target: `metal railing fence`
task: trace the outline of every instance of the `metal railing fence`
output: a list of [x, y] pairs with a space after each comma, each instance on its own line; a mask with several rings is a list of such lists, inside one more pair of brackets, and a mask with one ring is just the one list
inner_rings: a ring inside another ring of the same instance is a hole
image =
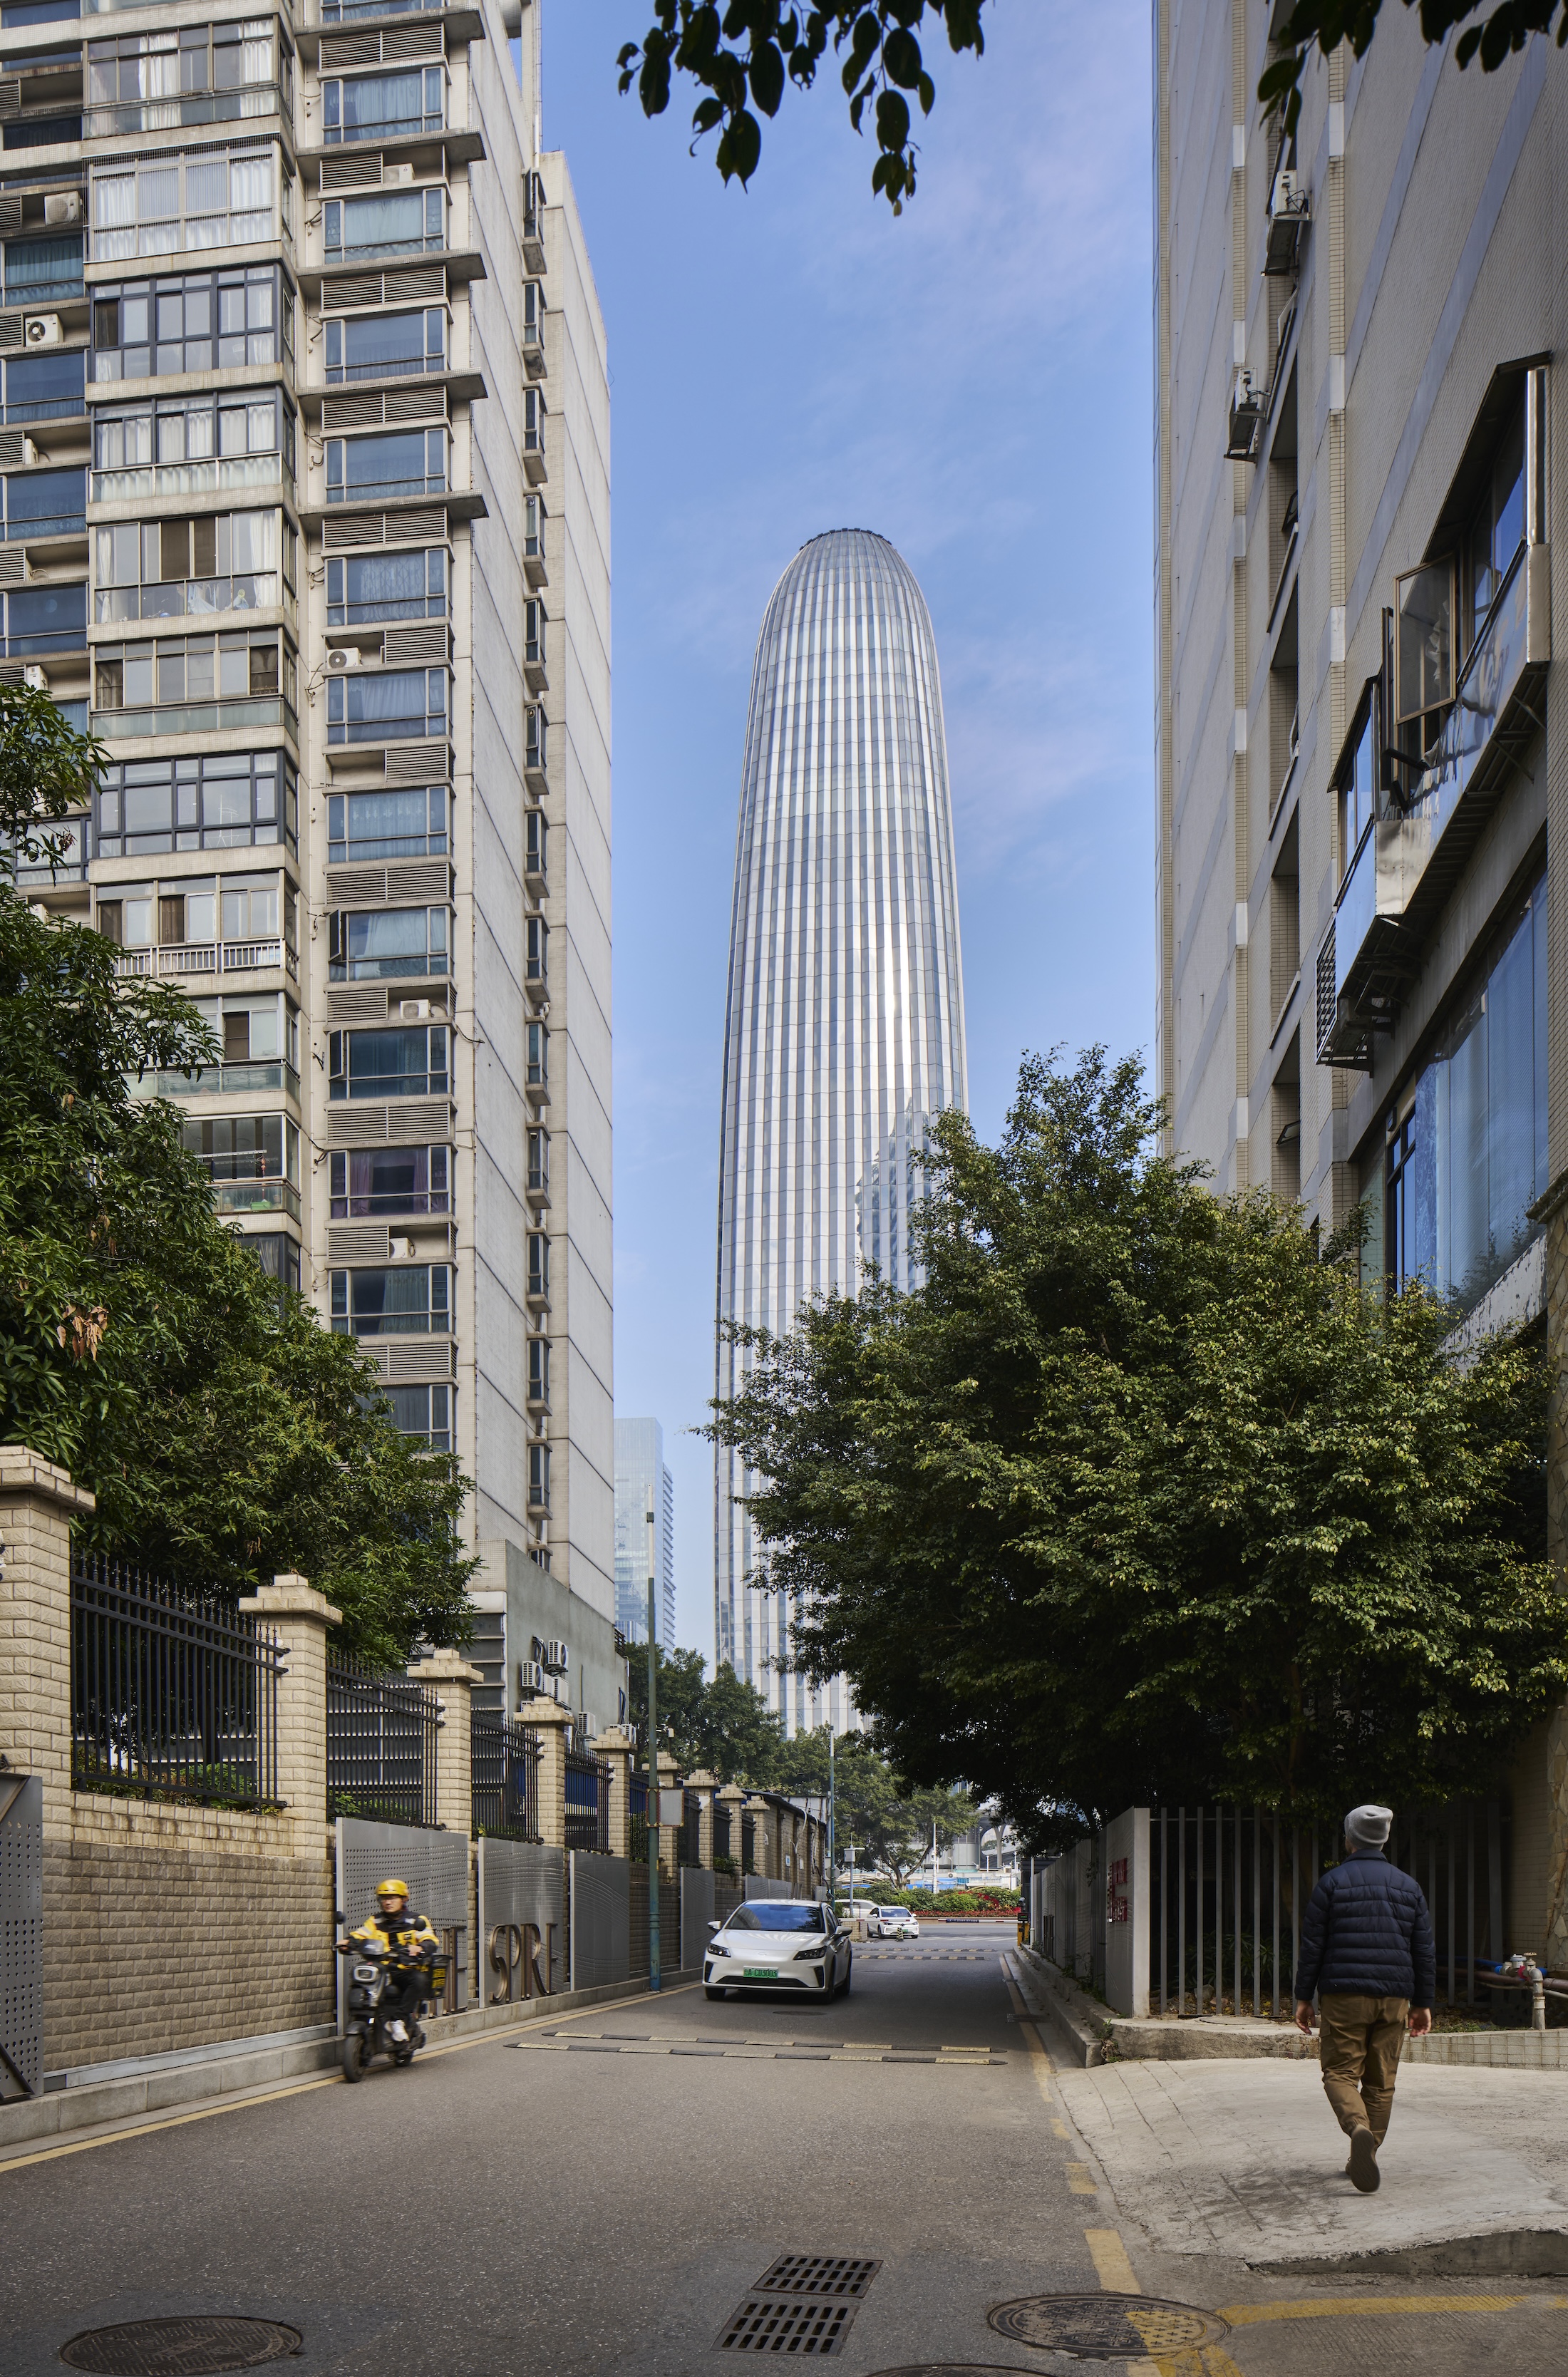
[[715, 1794], [713, 1804], [713, 1849], [715, 1858], [734, 1857], [731, 1843], [731, 1820], [729, 1809], [722, 1804]]
[[565, 1829], [567, 1848], [607, 1854], [609, 1845], [609, 1794], [611, 1778], [609, 1765], [581, 1746], [576, 1736], [569, 1736], [565, 1760]]
[[702, 1794], [688, 1787], [683, 1793], [683, 1820], [678, 1848], [678, 1862], [688, 1867], [700, 1866], [700, 1816]]
[[439, 1720], [437, 1695], [426, 1686], [390, 1671], [377, 1671], [338, 1651], [327, 1659], [327, 1811], [331, 1817], [344, 1816], [433, 1828], [437, 1825], [437, 1736]]
[[540, 1840], [538, 1794], [539, 1743], [535, 1731], [497, 1713], [475, 1711], [471, 1721], [472, 1815], [473, 1835], [532, 1842]]
[[77, 1552], [71, 1569], [72, 1777], [76, 1787], [130, 1794], [170, 1793], [202, 1802], [256, 1806], [277, 1803], [277, 1682], [282, 1657], [274, 1633], [221, 1602], [96, 1555]]

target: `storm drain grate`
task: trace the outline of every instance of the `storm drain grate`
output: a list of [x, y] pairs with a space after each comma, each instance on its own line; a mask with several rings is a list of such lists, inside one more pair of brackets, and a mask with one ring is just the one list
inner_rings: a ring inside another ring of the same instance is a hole
[[840, 2301], [802, 2300], [750, 2293], [725, 2323], [715, 2341], [715, 2348], [754, 2353], [771, 2353], [826, 2357], [838, 2353], [856, 2314], [855, 2306]]
[[1051, 2295], [1016, 2299], [995, 2307], [987, 2315], [988, 2324], [999, 2334], [1026, 2345], [1091, 2359], [1113, 2359], [1130, 2357], [1155, 2357], [1192, 2351], [1218, 2341], [1228, 2330], [1227, 2322], [1210, 2311], [1165, 2299], [1128, 2294], [1099, 2293], [1092, 2295]]
[[102, 2377], [212, 2377], [212, 2373], [253, 2368], [301, 2352], [304, 2344], [300, 2332], [283, 2323], [222, 2315], [184, 2315], [133, 2322], [84, 2332], [62, 2346], [58, 2358], [71, 2367]]
[[864, 2295], [881, 2266], [879, 2260], [838, 2255], [787, 2253], [781, 2256], [755, 2283], [757, 2290], [799, 2296], [858, 2298]]

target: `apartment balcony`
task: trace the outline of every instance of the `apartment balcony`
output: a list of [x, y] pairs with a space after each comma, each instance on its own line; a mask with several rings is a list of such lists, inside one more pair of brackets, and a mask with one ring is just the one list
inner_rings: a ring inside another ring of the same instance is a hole
[[1418, 965], [1423, 944], [1495, 806], [1511, 766], [1539, 731], [1550, 657], [1550, 547], [1535, 544], [1520, 549], [1459, 678], [1451, 708], [1423, 772], [1410, 779], [1406, 803], [1367, 827], [1317, 953], [1317, 1061], [1368, 1070], [1374, 1033], [1391, 1029], [1405, 985]]
[[220, 1215], [246, 1215], [284, 1212], [297, 1224], [302, 1220], [299, 1191], [287, 1180], [275, 1177], [212, 1181], [214, 1209]]
[[176, 1071], [161, 1071], [141, 1076], [129, 1084], [133, 1095], [183, 1100], [194, 1094], [251, 1094], [263, 1091], [283, 1092], [298, 1105], [300, 1098], [300, 1077], [294, 1067], [281, 1058], [220, 1064], [200, 1069], [188, 1075]]
[[299, 741], [298, 719], [292, 704], [281, 697], [263, 697], [128, 709], [93, 709], [92, 732], [107, 741], [143, 739], [153, 736], [183, 739], [197, 734], [243, 732], [281, 726], [296, 746]]
[[161, 581], [133, 586], [98, 588], [95, 594], [95, 623], [102, 626], [142, 621], [210, 616], [281, 609], [293, 624], [296, 616], [295, 598], [277, 571], [219, 578]]
[[295, 500], [294, 480], [286, 471], [281, 451], [100, 471], [92, 472], [92, 504], [118, 504], [161, 496], [182, 496], [281, 486], [291, 500]]
[[525, 1200], [533, 1212], [547, 1212], [550, 1209], [551, 1200], [547, 1177], [531, 1173], [528, 1177], [525, 1190]]
[[278, 116], [292, 124], [292, 104], [287, 95], [274, 82], [212, 90], [184, 92], [176, 96], [95, 104], [85, 109], [79, 136], [88, 138], [120, 138], [150, 132]]

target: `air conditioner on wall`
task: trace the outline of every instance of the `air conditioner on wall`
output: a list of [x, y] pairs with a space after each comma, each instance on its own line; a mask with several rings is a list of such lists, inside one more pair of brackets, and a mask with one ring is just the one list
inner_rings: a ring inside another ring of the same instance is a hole
[[48, 678], [42, 667], [35, 663], [29, 663], [24, 670], [24, 683], [30, 689], [48, 691]]
[[363, 664], [362, 653], [357, 647], [329, 649], [326, 664], [329, 672], [335, 674], [360, 668]]
[[404, 999], [400, 1002], [400, 1020], [405, 1022], [415, 1022], [428, 1021], [431, 1015], [431, 1002], [427, 999]]
[[405, 185], [413, 183], [415, 169], [412, 161], [405, 161], [384, 166], [382, 178], [384, 185]]
[[545, 1671], [539, 1661], [525, 1660], [518, 1662], [518, 1678], [520, 1697], [524, 1699], [545, 1693], [547, 1685]]
[[56, 314], [28, 315], [23, 317], [23, 344], [30, 349], [61, 345], [63, 341], [63, 328], [60, 317]]
[[413, 1259], [414, 1251], [414, 1242], [411, 1236], [394, 1236], [389, 1238], [389, 1259], [394, 1260]]
[[546, 1670], [554, 1674], [562, 1674], [567, 1670], [569, 1664], [569, 1646], [565, 1641], [553, 1640], [545, 1642], [543, 1663]]
[[47, 195], [44, 201], [44, 222], [49, 226], [78, 224], [83, 219], [82, 197], [78, 190], [66, 190]]

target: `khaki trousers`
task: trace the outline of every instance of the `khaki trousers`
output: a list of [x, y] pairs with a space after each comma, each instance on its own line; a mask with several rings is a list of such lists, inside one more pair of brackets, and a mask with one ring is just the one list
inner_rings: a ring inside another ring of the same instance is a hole
[[1320, 2059], [1323, 2088], [1343, 2130], [1348, 2134], [1369, 2125], [1381, 2147], [1390, 2122], [1398, 2061], [1406, 2028], [1408, 2001], [1402, 1997], [1329, 1992], [1320, 1999]]

